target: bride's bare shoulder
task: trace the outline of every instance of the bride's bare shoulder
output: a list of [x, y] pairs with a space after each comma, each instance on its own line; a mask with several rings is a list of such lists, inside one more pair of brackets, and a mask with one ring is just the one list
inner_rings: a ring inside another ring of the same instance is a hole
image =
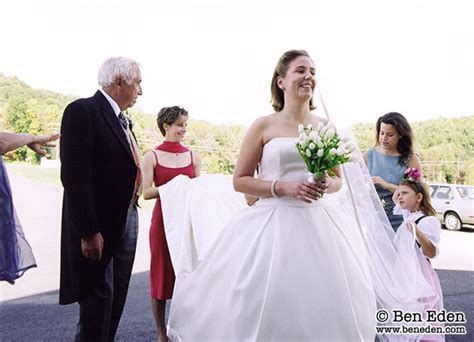
[[255, 122], [258, 122], [263, 124], [267, 124], [273, 122], [278, 119], [278, 117], [277, 113], [273, 113], [266, 115], [262, 116], [255, 120]]
[[250, 127], [250, 130], [255, 130], [259, 131], [264, 130], [271, 126], [277, 120], [276, 113], [275, 113], [267, 115], [263, 116], [262, 116], [258, 118], [254, 121]]
[[273, 132], [275, 131], [278, 124], [278, 117], [275, 113], [263, 116], [262, 116], [255, 120], [249, 128], [247, 132], [247, 135], [250, 139], [257, 140], [263, 143], [267, 141], [269, 136], [273, 136]]

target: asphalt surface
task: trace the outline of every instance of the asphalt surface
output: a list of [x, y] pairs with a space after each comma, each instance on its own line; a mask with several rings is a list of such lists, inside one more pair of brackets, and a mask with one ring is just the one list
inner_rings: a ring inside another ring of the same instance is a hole
[[[44, 184], [39, 184], [23, 177], [10, 175], [16, 208], [26, 235], [34, 251], [38, 264], [38, 268], [29, 270], [13, 286], [0, 281], [0, 341], [73, 341], [78, 315], [78, 305], [58, 306], [59, 262], [59, 232], [62, 189]], [[449, 311], [461, 311], [465, 313], [467, 321], [464, 325], [467, 330], [467, 335], [447, 335], [446, 341], [474, 341], [474, 284], [473, 251], [474, 231], [454, 232], [442, 231], [442, 255], [432, 261], [437, 270], [443, 290], [445, 309]], [[117, 341], [156, 341], [156, 331], [149, 300], [149, 280], [148, 265], [149, 261], [148, 230], [150, 219], [150, 207], [140, 210], [140, 230], [134, 269], [126, 305], [116, 338]]]
[[[78, 305], [58, 306], [58, 291], [52, 291], [35, 295], [3, 302], [0, 305], [0, 341], [72, 341], [74, 337], [75, 327], [78, 315]], [[133, 274], [126, 305], [116, 337], [116, 341], [156, 341], [156, 330], [151, 311], [148, 294], [148, 272]], [[446, 311], [461, 311], [465, 313], [467, 321], [464, 325], [467, 329], [467, 335], [459, 336], [450, 335], [446, 336], [446, 341], [474, 341], [474, 291], [473, 287], [474, 281], [474, 272], [460, 271], [451, 271], [439, 270], [438, 274], [441, 281], [444, 295], [445, 307]]]

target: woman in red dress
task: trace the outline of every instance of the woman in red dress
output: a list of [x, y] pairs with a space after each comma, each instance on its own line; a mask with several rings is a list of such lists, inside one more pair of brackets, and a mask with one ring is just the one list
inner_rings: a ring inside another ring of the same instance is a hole
[[201, 163], [200, 156], [196, 153], [191, 151], [181, 144], [186, 133], [188, 114], [186, 110], [177, 106], [162, 108], [158, 114], [157, 121], [158, 127], [165, 138], [163, 143], [145, 154], [142, 165], [143, 173], [143, 196], [145, 200], [156, 198], [156, 203], [153, 211], [149, 236], [151, 256], [150, 275], [150, 289], [152, 308], [159, 334], [158, 341], [166, 341], [165, 308], [167, 299], [171, 299], [174, 286], [175, 276], [165, 235], [161, 205], [158, 187], [168, 182], [178, 175], [188, 175], [191, 179], [200, 175]]

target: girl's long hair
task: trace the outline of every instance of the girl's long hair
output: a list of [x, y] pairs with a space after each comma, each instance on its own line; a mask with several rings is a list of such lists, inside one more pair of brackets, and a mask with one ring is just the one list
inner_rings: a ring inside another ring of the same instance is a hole
[[420, 205], [420, 209], [425, 215], [430, 216], [434, 216], [436, 215], [436, 211], [432, 205], [431, 203], [431, 199], [429, 191], [429, 187], [424, 183], [420, 182], [415, 182], [404, 180], [400, 183], [400, 185], [404, 185], [409, 187], [417, 193], [423, 194], [422, 195], [422, 199]]

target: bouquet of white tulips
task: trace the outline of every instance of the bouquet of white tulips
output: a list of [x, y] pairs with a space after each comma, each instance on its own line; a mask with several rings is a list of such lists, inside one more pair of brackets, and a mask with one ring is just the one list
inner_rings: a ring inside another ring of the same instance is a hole
[[347, 162], [357, 160], [352, 155], [356, 147], [352, 141], [343, 139], [339, 136], [331, 122], [325, 126], [321, 121], [315, 129], [310, 123], [306, 127], [300, 124], [298, 127], [299, 134], [299, 140], [296, 144], [296, 147], [306, 165], [309, 172], [315, 180], [322, 180], [328, 172], [333, 168], [339, 165]]

